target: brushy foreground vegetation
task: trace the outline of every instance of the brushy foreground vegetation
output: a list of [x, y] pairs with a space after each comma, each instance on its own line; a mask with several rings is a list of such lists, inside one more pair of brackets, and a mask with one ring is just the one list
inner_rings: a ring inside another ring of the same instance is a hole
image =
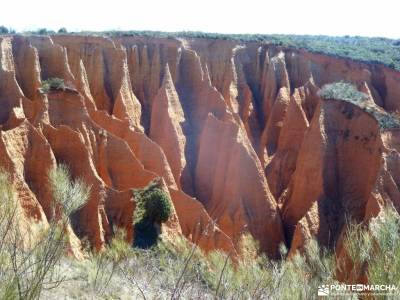
[[353, 268], [347, 276], [356, 278], [363, 274], [361, 273], [366, 267], [369, 280], [375, 284], [400, 284], [400, 218], [398, 213], [392, 208], [388, 208], [369, 225], [369, 230], [365, 230], [362, 225], [354, 224], [349, 225], [348, 233], [345, 239], [345, 245], [348, 254], [351, 260], [357, 267]]
[[[29, 245], [24, 246], [20, 227], [16, 226], [19, 212], [16, 196], [5, 172], [0, 172], [0, 199], [2, 206], [0, 213], [0, 299], [7, 299], [217, 299], [316, 299], [318, 286], [324, 284], [337, 284], [336, 274], [340, 266], [334, 253], [319, 247], [313, 240], [308, 243], [304, 253], [286, 259], [287, 251], [283, 245], [281, 251], [283, 260], [271, 261], [260, 253], [255, 242], [246, 234], [239, 243], [239, 257], [234, 262], [227, 253], [216, 251], [205, 254], [196, 246], [179, 237], [170, 238], [162, 235], [155, 245], [146, 249], [134, 247], [126, 243], [123, 231], [117, 230], [114, 238], [103, 252], [95, 253], [86, 249], [86, 258], [80, 261], [65, 256], [68, 242], [65, 233], [71, 215], [85, 203], [90, 191], [82, 182], [73, 180], [64, 166], [60, 166], [49, 175], [55, 199], [53, 214], [48, 228], [44, 228], [39, 238]], [[369, 225], [349, 225], [345, 241], [348, 254], [356, 266], [353, 270], [355, 278], [364, 272], [373, 284], [398, 284], [400, 280], [400, 217], [393, 208], [389, 208]], [[158, 196], [167, 197], [154, 186], [148, 186], [141, 194], [148, 200]], [[145, 210], [135, 220], [150, 219], [161, 222], [158, 215], [144, 205]], [[168, 205], [163, 200], [157, 204]], [[357, 299], [356, 294], [347, 297]]]
[[[319, 36], [305, 35], [262, 34], [230, 34], [208, 33], [193, 31], [172, 32], [152, 31], [114, 31], [92, 32], [88, 31], [74, 32], [68, 32], [66, 28], [60, 28], [57, 32], [43, 28], [36, 31], [29, 31], [21, 33], [23, 34], [34, 34], [45, 35], [64, 34], [87, 35], [101, 35], [114, 37], [127, 36], [134, 36], [172, 38], [201, 38], [227, 40], [231, 40], [241, 42], [263, 42], [273, 44], [279, 46], [290, 47], [298, 49], [305, 49], [312, 52], [326, 54], [339, 57], [348, 58], [366, 63], [378, 63], [400, 71], [400, 40], [396, 40], [379, 37], [372, 38], [356, 36], [348, 36], [338, 37], [318, 35]], [[15, 34], [15, 30], [0, 25], [0, 34]]]
[[65, 167], [60, 167], [49, 174], [50, 183], [53, 190], [54, 200], [49, 218], [49, 227], [43, 226], [35, 228], [36, 236], [30, 240], [30, 233], [28, 228], [23, 228], [19, 222], [22, 212], [18, 204], [18, 200], [7, 175], [4, 171], [0, 171], [0, 201], [1, 205], [0, 216], [0, 299], [38, 299], [44, 290], [54, 289], [64, 280], [63, 275], [58, 271], [59, 263], [65, 254], [68, 243], [66, 234], [69, 224], [69, 217], [84, 204], [88, 196], [89, 190], [79, 181], [72, 181]]

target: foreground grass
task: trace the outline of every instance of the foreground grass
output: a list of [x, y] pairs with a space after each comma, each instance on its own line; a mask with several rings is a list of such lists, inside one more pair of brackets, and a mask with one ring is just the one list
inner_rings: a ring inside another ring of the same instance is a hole
[[264, 258], [243, 257], [235, 264], [225, 253], [215, 252], [205, 256], [194, 246], [189, 245], [181, 239], [177, 243], [161, 242], [155, 247], [146, 250], [134, 249], [126, 245], [116, 250], [115, 245], [111, 246], [103, 253], [91, 256], [87, 260], [80, 262], [65, 259], [61, 265], [60, 271], [67, 275], [69, 279], [63, 282], [57, 289], [44, 293], [43, 297], [52, 297], [89, 299], [93, 298], [110, 299], [261, 299], [316, 299], [317, 286], [323, 283], [328, 284], [337, 282], [333, 279], [334, 266], [332, 257], [320, 256], [319, 249], [315, 243], [309, 247], [305, 256], [298, 256], [287, 262], [271, 262]]
[[[247, 234], [241, 239], [238, 249], [240, 255], [234, 260], [226, 253], [216, 251], [205, 254], [196, 246], [177, 236], [172, 241], [166, 236], [161, 235], [156, 244], [148, 249], [135, 248], [125, 242], [124, 231], [117, 230], [113, 239], [103, 252], [95, 253], [89, 249], [85, 250], [86, 258], [80, 261], [65, 256], [68, 243], [64, 233], [69, 221], [69, 216], [84, 204], [90, 191], [81, 181], [75, 181], [70, 177], [66, 168], [61, 166], [50, 173], [50, 181], [57, 204], [54, 208], [54, 218], [50, 218], [50, 226], [43, 231], [42, 237], [29, 247], [23, 247], [21, 236], [18, 232], [18, 227], [14, 226], [16, 198], [12, 186], [4, 172], [0, 172], [0, 199], [3, 205], [0, 215], [0, 260], [0, 299], [317, 299], [318, 285], [337, 284], [336, 273], [342, 266], [333, 252], [320, 248], [316, 241], [311, 240], [305, 247], [304, 253], [286, 258], [286, 248], [281, 246], [282, 260], [272, 262], [260, 253], [256, 242]], [[353, 263], [353, 279], [365, 274], [373, 284], [398, 284], [400, 280], [400, 217], [393, 208], [387, 208], [381, 215], [367, 226], [349, 224], [345, 240], [346, 251]], [[357, 299], [356, 294], [347, 297]], [[60, 213], [60, 207], [65, 212]]]

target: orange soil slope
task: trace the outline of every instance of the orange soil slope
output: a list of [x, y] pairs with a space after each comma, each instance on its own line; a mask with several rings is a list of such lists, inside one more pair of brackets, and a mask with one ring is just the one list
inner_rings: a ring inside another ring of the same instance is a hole
[[[86, 236], [95, 248], [101, 249], [112, 235], [114, 226], [124, 227], [131, 239], [133, 234], [132, 215], [135, 208], [132, 189], [143, 187], [156, 178], [160, 178], [165, 190], [169, 192], [176, 212], [165, 228], [172, 234], [181, 234], [205, 250], [220, 249], [233, 252], [243, 233], [250, 232], [270, 257], [278, 257], [281, 242], [291, 247], [292, 252], [303, 247], [307, 239], [315, 237], [323, 244], [334, 245], [342, 230], [345, 210], [361, 222], [377, 215], [385, 203], [391, 202], [400, 210], [399, 134], [398, 130], [383, 130], [372, 116], [353, 104], [341, 101], [319, 99], [318, 91], [323, 84], [343, 80], [351, 82], [370, 95], [370, 106], [392, 112], [400, 109], [400, 74], [381, 66], [374, 66], [297, 50], [284, 49], [266, 44], [250, 43], [239, 45], [232, 41], [165, 39], [134, 37], [112, 38], [59, 35], [51, 37], [12, 36], [0, 38], [0, 167], [10, 172], [24, 216], [21, 221], [27, 224], [38, 222], [45, 225], [52, 216], [49, 208], [52, 198], [47, 182], [47, 172], [58, 163], [67, 163], [74, 178], [81, 178], [92, 187], [89, 202], [77, 214], [72, 235], [82, 238]], [[39, 89], [42, 81], [52, 77], [64, 78], [67, 88], [43, 94]]]

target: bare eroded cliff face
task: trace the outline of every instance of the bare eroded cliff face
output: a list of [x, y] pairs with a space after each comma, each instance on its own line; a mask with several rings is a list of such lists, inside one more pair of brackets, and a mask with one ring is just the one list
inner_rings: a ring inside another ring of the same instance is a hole
[[[284, 243], [293, 251], [301, 250], [307, 240], [314, 237], [323, 244], [333, 248], [342, 231], [345, 215], [350, 215], [361, 222], [376, 216], [387, 202], [400, 209], [400, 130], [381, 128], [372, 115], [354, 104], [342, 101], [320, 99], [317, 92], [325, 84], [342, 80], [350, 82], [369, 95], [369, 106], [382, 111], [394, 112], [400, 109], [400, 74], [387, 68], [291, 49], [284, 49], [266, 44], [200, 39], [189, 40], [131, 37], [113, 38], [58, 35], [51, 37], [12, 36], [0, 38], [0, 167], [10, 172], [23, 215], [20, 221], [27, 225], [35, 223], [46, 225], [51, 213], [52, 196], [48, 184], [48, 171], [58, 163], [67, 164], [74, 178], [82, 178], [91, 188], [90, 200], [76, 215], [70, 235], [76, 240], [86, 237], [95, 249], [101, 249], [112, 236], [115, 226], [125, 228], [129, 237], [133, 237], [132, 217], [135, 207], [132, 189], [144, 187], [157, 177], [171, 197], [176, 212], [164, 228], [171, 235], [183, 235], [206, 251], [220, 249], [233, 253], [242, 234], [250, 232], [270, 257], [279, 257], [279, 244]], [[52, 77], [63, 78], [66, 90], [52, 90], [46, 94], [40, 92], [41, 82]]]

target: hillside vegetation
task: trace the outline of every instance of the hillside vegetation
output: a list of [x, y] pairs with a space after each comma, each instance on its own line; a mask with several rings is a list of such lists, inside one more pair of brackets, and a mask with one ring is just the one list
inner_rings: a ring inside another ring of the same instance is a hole
[[344, 82], [334, 82], [336, 83], [328, 84], [324, 85], [320, 91], [319, 94], [321, 98], [327, 100], [331, 99], [345, 101], [352, 103], [356, 105], [374, 117], [377, 121], [381, 129], [400, 129], [400, 119], [398, 113], [389, 113], [372, 103], [368, 103], [368, 97], [365, 93], [359, 92], [353, 84]]
[[[97, 33], [112, 36], [142, 36], [153, 37], [176, 38], [182, 37], [185, 38], [200, 38], [230, 40], [242, 42], [263, 42], [285, 47], [292, 47], [298, 49], [303, 49], [317, 53], [327, 54], [339, 57], [348, 58], [367, 63], [378, 63], [400, 71], [400, 40], [395, 40], [379, 37], [372, 38], [356, 36], [350, 36], [338, 37], [319, 35], [294, 35], [272, 34], [227, 34], [194, 32], [171, 32], [149, 31], [107, 31]], [[85, 34], [97, 34], [92, 32], [85, 32]]]
[[[340, 37], [319, 35], [294, 35], [272, 34], [231, 34], [209, 33], [194, 31], [168, 32], [158, 31], [115, 31], [117, 30], [96, 32], [91, 31], [69, 32], [63, 26], [57, 32], [43, 28], [36, 31], [30, 31], [22, 32], [22, 34], [30, 34], [49, 35], [60, 34], [83, 35], [99, 35], [115, 37], [124, 36], [140, 36], [152, 38], [203, 38], [208, 39], [231, 40], [241, 42], [260, 42], [273, 44], [279, 46], [296, 48], [297, 49], [304, 49], [312, 52], [330, 55], [338, 57], [347, 58], [366, 63], [376, 63], [385, 65], [396, 70], [400, 70], [400, 39], [395, 40], [381, 37], [344, 36]], [[0, 25], [0, 34], [16, 34], [15, 30]]]

